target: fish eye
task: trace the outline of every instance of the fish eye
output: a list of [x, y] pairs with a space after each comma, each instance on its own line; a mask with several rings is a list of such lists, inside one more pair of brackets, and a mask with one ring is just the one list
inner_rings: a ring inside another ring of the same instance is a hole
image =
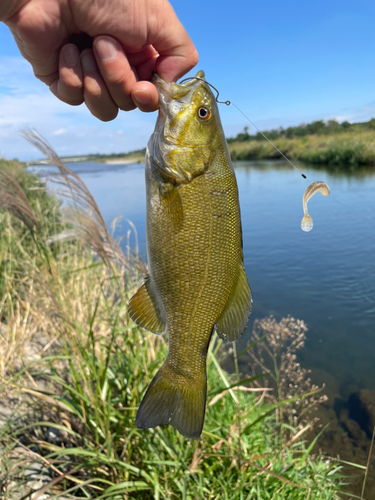
[[197, 113], [198, 118], [204, 121], [205, 121], [209, 120], [211, 116], [211, 111], [206, 107], [202, 106], [198, 108]]

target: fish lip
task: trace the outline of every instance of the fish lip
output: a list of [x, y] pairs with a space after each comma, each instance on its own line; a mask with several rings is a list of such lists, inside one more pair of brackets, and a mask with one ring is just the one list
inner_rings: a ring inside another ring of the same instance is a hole
[[168, 106], [171, 102], [172, 98], [171, 96], [170, 89], [171, 84], [166, 82], [154, 71], [152, 77], [152, 82], [156, 87], [158, 91], [160, 104], [160, 110], [165, 117], [168, 112]]
[[[158, 91], [160, 104], [160, 110], [165, 117], [170, 114], [174, 115], [171, 109], [171, 105], [173, 101], [188, 103], [190, 103], [193, 94], [196, 88], [202, 85], [201, 78], [195, 79], [194, 76], [181, 84], [172, 82], [171, 83], [167, 82], [154, 71], [152, 77], [152, 82], [156, 87]], [[201, 71], [196, 74], [201, 76], [199, 77], [204, 77], [204, 72]]]
[[158, 91], [160, 105], [158, 118], [154, 133], [154, 141], [158, 142], [161, 138], [164, 145], [164, 149], [171, 150], [177, 146], [182, 150], [190, 150], [194, 148], [190, 145], [184, 146], [176, 144], [174, 137], [168, 135], [168, 131], [164, 130], [165, 124], [173, 120], [182, 106], [190, 105], [194, 92], [202, 83], [199, 78], [204, 77], [204, 72], [198, 72], [199, 80], [192, 78], [181, 84], [171, 82], [167, 82], [154, 71], [152, 75], [152, 82], [156, 87]]

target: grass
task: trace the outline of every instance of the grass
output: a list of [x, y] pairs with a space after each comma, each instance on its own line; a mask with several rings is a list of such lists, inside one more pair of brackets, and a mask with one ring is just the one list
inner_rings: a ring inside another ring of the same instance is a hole
[[[208, 359], [208, 402], [204, 431], [198, 441], [186, 440], [168, 425], [142, 432], [134, 426], [135, 414], [145, 389], [165, 358], [167, 347], [165, 340], [141, 329], [130, 321], [125, 309], [140, 280], [141, 263], [129, 253], [124, 255], [103, 224], [100, 212], [79, 178], [60, 164], [55, 155], [32, 137], [60, 168], [58, 182], [60, 186], [63, 181], [73, 203], [69, 221], [77, 236], [68, 242], [39, 231], [34, 223], [35, 239], [21, 241], [20, 259], [8, 253], [8, 271], [5, 291], [0, 298], [0, 314], [5, 321], [0, 354], [9, 361], [2, 367], [0, 390], [3, 398], [10, 395], [19, 400], [19, 406], [0, 432], [2, 455], [0, 463], [0, 490], [6, 499], [26, 498], [32, 485], [25, 478], [25, 471], [31, 464], [40, 463], [48, 473], [48, 481], [33, 489], [40, 494], [47, 491], [55, 498], [129, 499], [177, 499], [320, 500], [337, 499], [344, 482], [339, 465], [325, 457], [311, 455], [315, 442], [308, 445], [303, 441], [304, 432], [311, 426], [300, 427], [287, 419], [280, 419], [280, 407], [286, 415], [289, 405], [304, 398], [300, 393], [285, 400], [268, 400], [266, 388], [259, 387], [260, 374], [242, 381], [237, 364], [252, 352], [253, 346], [238, 357], [233, 343], [234, 375], [223, 372], [219, 361], [226, 351], [216, 337], [211, 342]], [[45, 340], [31, 362], [26, 362], [24, 353], [37, 336]], [[9, 245], [16, 245], [19, 233], [11, 228], [15, 217], [9, 215], [7, 226]], [[45, 212], [37, 204], [33, 215], [40, 228]], [[17, 270], [19, 278], [14, 279], [12, 269]], [[57, 220], [54, 227], [65, 230]], [[90, 206], [91, 218], [86, 214]]]
[[[26, 462], [45, 460], [52, 472], [50, 488], [60, 485], [62, 491], [88, 498], [142, 498], [278, 498], [282, 499], [335, 498], [340, 481], [339, 466], [311, 455], [311, 451], [288, 425], [292, 435], [288, 443], [283, 438], [275, 413], [277, 405], [264, 403], [259, 393], [244, 391], [250, 384], [242, 382], [240, 386], [226, 389], [238, 381], [218, 368], [217, 358], [222, 343], [216, 340], [211, 344], [208, 373], [209, 379], [207, 416], [203, 435], [199, 441], [188, 441], [168, 426], [146, 431], [137, 430], [134, 425], [135, 413], [145, 389], [165, 357], [166, 345], [164, 340], [141, 330], [129, 321], [116, 276], [103, 265], [97, 265], [89, 252], [75, 248], [76, 254], [54, 265], [53, 280], [47, 274], [37, 286], [52, 291], [57, 302], [52, 306], [50, 296], [34, 295], [35, 305], [27, 320], [31, 328], [42, 328], [58, 340], [54, 351], [40, 360], [37, 364], [8, 375], [4, 382], [3, 390], [11, 387], [29, 396], [33, 415], [11, 424], [6, 433], [9, 452], [8, 467], [3, 473], [3, 483], [10, 485], [9, 473], [21, 477]], [[53, 428], [57, 437], [53, 442], [46, 438], [46, 431]], [[134, 292], [134, 285], [125, 288], [125, 300]], [[48, 388], [40, 391], [38, 381], [45, 379]], [[29, 456], [29, 450], [37, 450], [37, 455]]]
[[[119, 163], [123, 162], [128, 163], [143, 163], [145, 158], [146, 148], [136, 150], [125, 153], [126, 152], [107, 154], [99, 154], [101, 153], [83, 155], [80, 157], [83, 159], [78, 161], [87, 161], [108, 162], [106, 161]], [[64, 161], [68, 163], [73, 159], [74, 163], [76, 160], [78, 155], [73, 155], [62, 158]]]
[[[303, 124], [295, 127], [281, 128], [263, 132], [276, 146], [283, 154], [292, 160], [299, 160], [316, 166], [320, 165], [334, 169], [354, 170], [359, 166], [375, 166], [375, 117], [367, 122], [351, 124], [347, 122], [339, 123], [334, 120], [325, 121], [320, 120], [307, 124]], [[248, 134], [248, 126], [235, 137], [227, 139], [229, 150], [233, 161], [254, 160], [265, 160], [282, 159], [280, 153], [268, 142], [264, 138], [259, 130], [255, 135]], [[84, 161], [103, 161], [144, 163], [145, 148], [127, 153], [114, 153], [109, 155], [95, 154], [87, 155]]]
[[[292, 160], [300, 160], [315, 165], [324, 165], [330, 167], [339, 166], [348, 170], [353, 170], [357, 167], [363, 165], [375, 165], [375, 131], [366, 131], [348, 132], [343, 132], [338, 135], [308, 135], [301, 137], [297, 137], [287, 138], [283, 136], [272, 140], [276, 147], [286, 156]], [[238, 142], [233, 142], [228, 145], [232, 159], [236, 161], [243, 160], [282, 159], [282, 157], [275, 148], [263, 138], [260, 140]]]
[[[38, 219], [38, 229], [43, 239], [48, 234], [58, 231], [58, 216], [59, 204], [56, 198], [46, 192], [44, 183], [40, 182], [38, 176], [27, 172], [22, 164], [16, 161], [10, 161], [0, 160], [0, 287], [0, 297], [9, 292], [9, 279], [23, 279], [20, 274], [24, 271], [24, 267], [21, 263], [25, 260], [36, 260], [39, 266], [44, 262], [34, 242], [32, 234], [33, 228], [32, 213], [35, 211], [40, 215]], [[13, 203], [15, 211], [18, 203], [24, 211], [19, 212], [17, 217], [12, 217], [8, 209], [12, 207]], [[16, 183], [11, 183], [10, 178], [15, 178]], [[18, 185], [21, 190], [16, 190]]]

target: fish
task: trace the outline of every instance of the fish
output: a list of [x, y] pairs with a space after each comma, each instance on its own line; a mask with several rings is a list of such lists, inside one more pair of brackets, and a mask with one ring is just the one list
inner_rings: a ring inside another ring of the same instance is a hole
[[252, 296], [244, 266], [241, 223], [238, 188], [215, 98], [204, 78], [205, 72], [201, 71], [186, 83], [167, 83], [155, 73], [153, 80], [160, 96], [160, 109], [154, 131], [147, 145], [145, 168], [146, 192], [146, 231], [148, 271], [143, 283], [128, 304], [129, 317], [138, 325], [154, 333], [168, 336], [168, 354], [164, 363], [149, 385], [137, 412], [135, 425], [142, 430], [170, 423], [184, 437], [195, 439], [200, 437], [204, 425], [207, 386], [206, 361], [210, 341], [214, 328], [221, 339], [235, 341], [245, 330], [252, 307]]
[[304, 216], [301, 222], [301, 229], [306, 232], [312, 231], [313, 225], [313, 221], [312, 217], [308, 213], [307, 204], [310, 199], [315, 193], [320, 192], [324, 196], [328, 196], [330, 193], [330, 188], [325, 182], [321, 181], [316, 181], [308, 186], [303, 196], [303, 204]]

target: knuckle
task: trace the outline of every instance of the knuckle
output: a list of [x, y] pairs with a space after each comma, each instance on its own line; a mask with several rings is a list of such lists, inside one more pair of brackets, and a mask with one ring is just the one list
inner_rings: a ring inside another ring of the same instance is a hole
[[95, 99], [96, 100], [101, 98], [103, 94], [103, 90], [96, 80], [92, 79], [86, 79], [85, 84], [85, 94], [90, 96], [91, 99]]
[[84, 101], [83, 96], [79, 96], [81, 97], [70, 98], [66, 99], [65, 102], [70, 105], [74, 106], [78, 106], [82, 104]]
[[82, 81], [79, 79], [77, 75], [73, 75], [69, 74], [71, 75], [64, 75], [63, 80], [64, 85], [70, 90], [75, 91], [81, 91], [83, 87]]
[[123, 103], [118, 107], [123, 111], [129, 111], [133, 110], [137, 107], [134, 103], [133, 101], [129, 102]]
[[114, 87], [117, 87], [125, 90], [127, 87], [127, 81], [125, 77], [120, 73], [119, 74], [115, 74], [109, 75], [107, 77], [108, 84]]
[[87, 106], [93, 116], [94, 116], [103, 122], [108, 122], [116, 118], [118, 113], [118, 108], [114, 108], [110, 110], [107, 109], [105, 110], [102, 108], [99, 109], [98, 107]]
[[116, 107], [116, 111], [111, 113], [111, 114], [102, 115], [101, 121], [106, 122], [112, 121], [113, 120], [117, 117], [118, 113], [118, 109]]
[[59, 78], [59, 76], [57, 72], [52, 74], [47, 75], [39, 74], [34, 72], [34, 76], [38, 79], [43, 83], [47, 85], [47, 86], [51, 86], [54, 81]]
[[191, 52], [189, 60], [190, 60], [191, 68], [195, 67], [198, 63], [199, 61], [199, 57], [197, 49], [194, 47]]

